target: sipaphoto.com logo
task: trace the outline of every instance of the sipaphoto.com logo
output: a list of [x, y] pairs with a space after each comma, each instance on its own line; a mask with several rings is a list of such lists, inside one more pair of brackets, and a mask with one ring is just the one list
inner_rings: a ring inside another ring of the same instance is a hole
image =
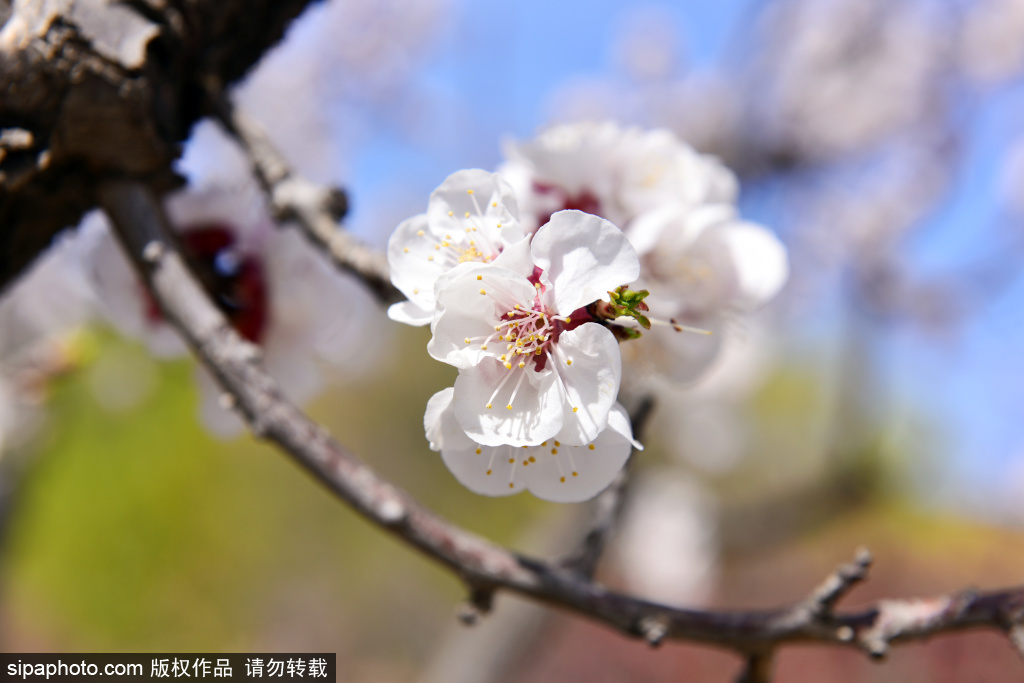
[[59, 679], [74, 677], [115, 676], [142, 676], [144, 671], [143, 665], [138, 663], [106, 663], [101, 665], [83, 660], [66, 662], [59, 658], [55, 662], [37, 663], [23, 661], [19, 659], [17, 662], [9, 662], [6, 667], [7, 678], [18, 678], [24, 680], [32, 678], [42, 678], [48, 680], [52, 678]]

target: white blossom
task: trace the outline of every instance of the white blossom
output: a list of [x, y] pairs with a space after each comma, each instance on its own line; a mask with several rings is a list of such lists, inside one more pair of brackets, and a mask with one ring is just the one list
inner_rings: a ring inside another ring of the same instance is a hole
[[516, 203], [512, 188], [496, 174], [476, 169], [458, 171], [448, 177], [430, 196], [427, 213], [415, 216], [401, 223], [389, 239], [388, 256], [392, 282], [409, 300], [391, 305], [387, 314], [394, 320], [417, 326], [430, 324], [434, 309], [435, 281], [458, 264], [469, 261], [489, 263], [497, 259], [506, 248], [525, 237], [518, 223]]
[[[237, 187], [210, 186], [204, 189], [183, 191], [167, 200], [167, 211], [187, 253], [216, 304], [244, 338], [261, 346], [264, 366], [291, 400], [302, 403], [312, 397], [324, 383], [323, 364], [366, 368], [365, 358], [350, 364], [355, 349], [374, 332], [374, 321], [367, 318], [375, 308], [367, 295], [357, 284], [333, 270], [296, 230], [273, 225], [256, 187], [243, 183]], [[101, 312], [122, 334], [142, 340], [156, 356], [170, 357], [184, 354], [185, 345], [141, 285], [113, 238], [102, 214], [93, 214], [83, 227], [90, 236], [89, 273]], [[201, 389], [201, 415], [206, 426], [217, 435], [233, 436], [242, 430], [241, 420], [221, 405], [218, 385], [204, 369], [197, 370], [197, 380]]]
[[631, 351], [637, 359], [656, 364], [659, 370], [676, 381], [690, 381], [704, 371], [716, 355], [730, 317], [753, 311], [774, 297], [786, 282], [788, 275], [787, 250], [772, 233], [760, 225], [740, 220], [732, 206], [719, 204], [694, 207], [683, 203], [674, 203], [644, 214], [632, 223], [629, 236], [641, 259], [641, 279], [636, 285], [653, 293], [646, 302], [657, 315], [669, 318], [672, 325], [685, 325], [714, 331], [713, 335], [676, 334], [667, 329], [652, 329]]
[[535, 140], [503, 145], [508, 161], [498, 170], [515, 188], [524, 227], [529, 233], [545, 222], [553, 212], [564, 209], [576, 209], [599, 215], [624, 228], [640, 213], [673, 201], [694, 203], [734, 201], [737, 188], [734, 176], [713, 157], [701, 155], [665, 129], [647, 131], [637, 128], [623, 128], [612, 122], [583, 122], [553, 126], [542, 131]]
[[424, 419], [424, 425], [431, 449], [440, 451], [444, 463], [460, 483], [476, 493], [491, 496], [502, 496], [529, 490], [537, 497], [556, 502], [578, 502], [591, 498], [609, 485], [627, 460], [632, 448], [643, 449], [633, 438], [628, 415], [619, 403], [614, 404], [608, 414], [606, 427], [591, 443], [572, 445], [552, 438], [532, 446], [490, 446], [479, 444], [468, 437], [456, 418], [453, 402], [455, 388], [449, 387], [435, 394], [428, 403]]
[[605, 427], [609, 411], [615, 402], [621, 377], [621, 361], [616, 337], [604, 326], [593, 321], [585, 306], [609, 298], [608, 293], [637, 278], [639, 267], [636, 254], [623, 233], [606, 220], [578, 211], [561, 211], [528, 242], [524, 239], [504, 252], [501, 264], [468, 263], [459, 265], [438, 282], [435, 314], [428, 351], [433, 357], [459, 368], [453, 397], [455, 417], [470, 439], [484, 445], [534, 446], [552, 437], [576, 446], [591, 443]]

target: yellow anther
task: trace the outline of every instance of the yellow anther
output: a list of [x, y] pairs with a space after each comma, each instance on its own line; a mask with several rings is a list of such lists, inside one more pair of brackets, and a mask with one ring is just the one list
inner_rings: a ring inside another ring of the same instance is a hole
[[535, 288], [539, 289], [541, 288], [541, 284], [539, 282], [534, 284]]
[[499, 331], [501, 330], [501, 326], [499, 325], [500, 326], [495, 326], [495, 331]]
[[557, 448], [552, 448], [551, 450], [551, 454], [556, 455], [557, 455], [558, 451]]
[[536, 460], [534, 456], [530, 456], [529, 458], [529, 462], [536, 462]]
[[524, 368], [525, 366], [525, 362], [523, 361], [521, 361], [518, 365], [519, 368]]
[[[488, 469], [486, 473], [487, 475], [491, 475], [492, 474], [492, 470]], [[564, 481], [564, 478], [563, 479]]]
[[589, 450], [595, 450], [595, 446], [594, 444], [590, 444], [588, 447]]
[[571, 317], [567, 316], [565, 319], [565, 323], [568, 324], [570, 324], [572, 320]]
[[508, 462], [511, 464], [514, 464], [515, 460], [514, 458], [510, 458]]
[[427, 259], [428, 261], [432, 261], [434, 260], [434, 256], [433, 255], [429, 255]]
[[508, 313], [507, 311], [507, 316], [510, 318], [514, 316], [514, 311], [509, 311]]
[[499, 222], [496, 227], [499, 228], [503, 227], [502, 226], [501, 222], [500, 224]]
[[509, 487], [510, 489], [514, 488], [514, 483], [510, 482], [509, 485]]
[[478, 281], [482, 280], [482, 275], [477, 275], [477, 279]]
[[506, 350], [511, 350], [514, 346], [515, 345], [511, 343], [507, 345]]
[[488, 346], [486, 345], [482, 345], [481, 348], [481, 350], [487, 350], [488, 348]]
[[497, 202], [495, 201], [496, 202], [492, 202], [492, 207], [497, 207]]
[[537, 350], [536, 348], [535, 355], [537, 355], [538, 356], [542, 354], [542, 349], [538, 348]]
[[561, 477], [560, 478], [560, 482], [563, 483], [566, 481], [565, 477], [563, 476]]
[[479, 292], [481, 295], [485, 295], [486, 294], [486, 290], [484, 289], [480, 289]]
[[561, 445], [559, 441], [555, 439], [554, 444], [557, 448], [558, 447]]
[[470, 189], [468, 189], [466, 193], [471, 195], [474, 194], [474, 190]]
[[507, 369], [511, 369], [511, 362], [506, 361], [504, 364], [505, 368]]
[[445, 237], [447, 239], [452, 239], [452, 236], [450, 234], [446, 234]]
[[466, 344], [472, 343], [469, 337], [466, 337], [464, 340]]
[[578, 472], [574, 471], [572, 474], [573, 478], [574, 477], [578, 476]]
[[423, 230], [419, 230], [417, 233], [418, 236], [424, 236], [424, 234], [425, 234]]
[[504, 353], [500, 358], [501, 361], [505, 361], [507, 358], [507, 357]]
[[440, 250], [440, 245], [435, 245], [435, 250]]
[[572, 361], [573, 360], [569, 359], [565, 362], [567, 362], [567, 365], [572, 365]]
[[466, 211], [464, 214], [465, 219], [470, 217], [470, 212]]
[[508, 410], [511, 410], [512, 409], [512, 405], [510, 404], [509, 404], [506, 406]]
[[419, 289], [418, 288], [413, 290], [413, 294], [417, 294], [419, 293]]
[[404, 253], [409, 253], [410, 249], [406, 247], [405, 249], [404, 247]]
[[447, 241], [443, 241], [441, 244], [441, 246], [445, 247], [449, 247], [450, 245]]
[[493, 404], [489, 403], [485, 405], [487, 409], [492, 409], [492, 405]]
[[572, 412], [575, 413], [578, 411], [578, 407], [573, 407]]
[[477, 447], [475, 451], [477, 455], [478, 454], [481, 454], [482, 451], [481, 448]]
[[451, 217], [454, 215], [453, 211], [450, 210], [448, 213], [448, 216]]
[[543, 441], [541, 445], [542, 447], [547, 446], [548, 442], [547, 441]]

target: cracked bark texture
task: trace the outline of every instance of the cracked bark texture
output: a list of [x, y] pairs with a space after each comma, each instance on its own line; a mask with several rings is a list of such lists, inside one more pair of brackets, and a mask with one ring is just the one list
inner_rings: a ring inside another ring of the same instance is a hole
[[131, 177], [162, 193], [181, 183], [170, 168], [194, 122], [211, 111], [203, 93], [236, 83], [284, 33], [288, 25], [311, 0], [24, 0], [0, 0], [0, 283], [2, 292], [61, 229], [77, 224], [83, 213], [97, 204], [97, 185], [103, 178]]

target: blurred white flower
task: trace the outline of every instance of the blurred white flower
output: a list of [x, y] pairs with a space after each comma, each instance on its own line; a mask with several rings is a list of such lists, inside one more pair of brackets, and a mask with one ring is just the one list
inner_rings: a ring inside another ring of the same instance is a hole
[[643, 449], [633, 438], [629, 418], [620, 404], [613, 405], [608, 415], [606, 428], [589, 444], [564, 444], [553, 438], [532, 446], [488, 446], [476, 443], [468, 437], [456, 418], [453, 403], [455, 388], [447, 388], [436, 394], [429, 400], [424, 419], [424, 425], [431, 449], [440, 451], [445, 464], [459, 482], [476, 493], [491, 496], [502, 496], [529, 490], [537, 497], [555, 502], [579, 502], [591, 498], [608, 486], [628, 459], [632, 448]]
[[645, 131], [637, 128], [623, 128], [612, 122], [584, 122], [548, 127], [532, 141], [505, 143], [504, 151], [508, 161], [498, 169], [514, 188], [524, 229], [529, 233], [547, 221], [553, 212], [564, 209], [576, 209], [604, 217], [624, 229], [640, 213], [674, 201], [693, 203], [734, 202], [737, 189], [735, 177], [714, 158], [699, 154], [666, 130]]
[[[355, 350], [375, 336], [374, 304], [358, 284], [332, 269], [299, 232], [289, 227], [279, 228], [270, 221], [261, 197], [254, 185], [226, 188], [187, 189], [168, 198], [165, 206], [179, 235], [184, 253], [214, 301], [240, 335], [263, 348], [263, 365], [291, 400], [301, 403], [312, 397], [323, 385], [322, 363], [347, 363], [364, 372], [368, 366], [365, 357], [355, 362]], [[89, 237], [90, 276], [101, 312], [122, 334], [143, 340], [154, 354], [165, 357], [184, 354], [185, 346], [136, 278], [101, 214], [93, 214], [82, 228]], [[238, 418], [219, 404], [220, 389], [204, 369], [198, 370], [204, 424], [222, 437], [237, 434], [243, 426]], [[373, 343], [387, 343], [378, 337]]]
[[716, 509], [710, 495], [695, 482], [672, 469], [647, 470], [634, 478], [618, 536], [614, 545], [615, 560], [631, 593], [643, 598], [680, 606], [700, 605], [708, 601], [714, 589], [717, 569], [718, 547]]
[[500, 264], [462, 263], [438, 281], [436, 309], [428, 351], [435, 358], [460, 369], [455, 384], [454, 413], [468, 437], [484, 445], [534, 446], [553, 437], [574, 445], [590, 444], [605, 427], [609, 411], [616, 400], [621, 375], [618, 342], [608, 327], [595, 323], [585, 308], [596, 301], [609, 299], [609, 292], [636, 279], [639, 267], [636, 254], [621, 231], [604, 219], [575, 210], [556, 213], [529, 241], [525, 239], [503, 252]]
[[776, 296], [788, 278], [788, 262], [786, 249], [771, 232], [759, 225], [739, 220], [730, 205], [720, 204], [697, 206], [675, 203], [647, 212], [633, 221], [628, 235], [641, 258], [641, 277], [635, 286], [652, 292], [646, 303], [656, 315], [669, 318], [672, 323], [713, 331], [714, 335], [675, 334], [671, 329], [655, 327], [644, 335], [643, 340], [628, 352], [627, 360], [650, 367], [678, 382], [690, 382], [705, 371], [716, 354], [730, 319], [754, 311]]

